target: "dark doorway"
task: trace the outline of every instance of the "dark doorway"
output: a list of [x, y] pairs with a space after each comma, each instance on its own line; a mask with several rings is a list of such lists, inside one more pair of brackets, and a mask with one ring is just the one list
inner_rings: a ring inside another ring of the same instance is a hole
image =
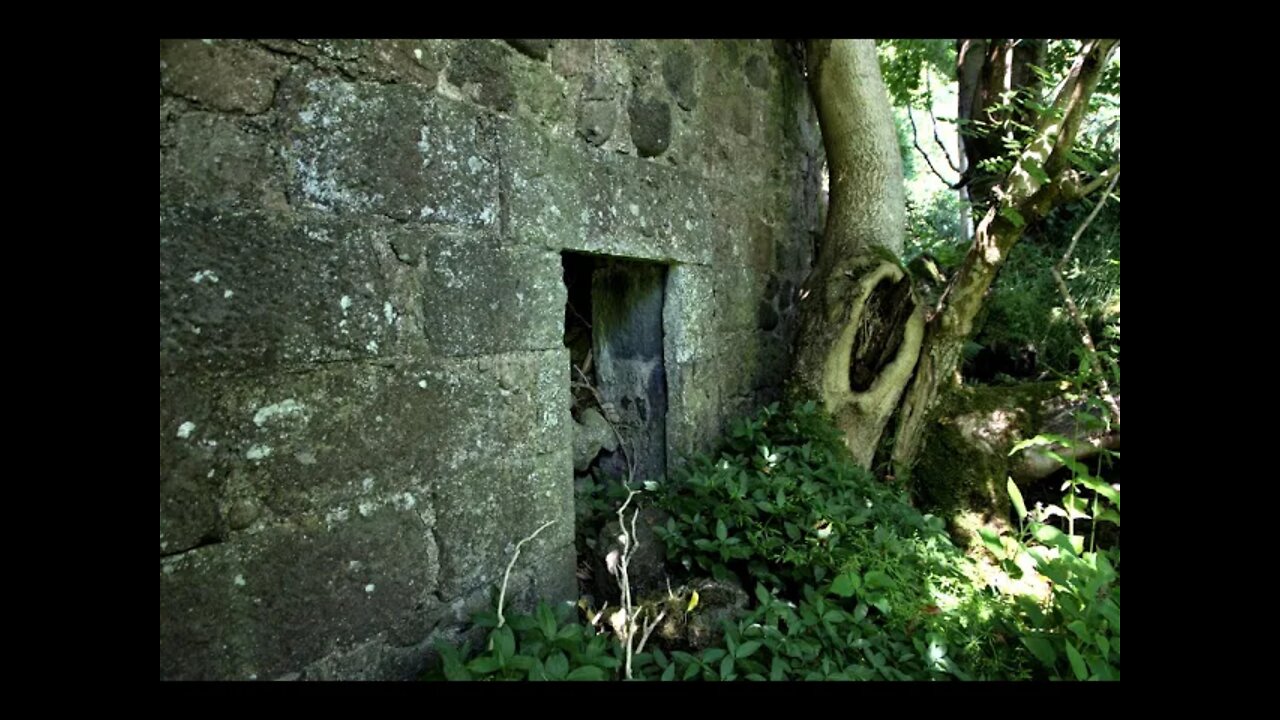
[[[573, 409], [577, 432], [598, 435], [600, 450], [588, 461], [585, 456], [593, 450], [591, 442], [575, 442], [575, 470], [581, 474], [593, 467], [623, 478], [627, 475], [626, 457], [634, 466], [634, 481], [659, 480], [665, 476], [667, 395], [662, 324], [666, 276], [665, 265], [615, 257], [563, 252], [564, 278], [568, 292], [565, 316], [565, 345], [570, 349]], [[614, 428], [623, 440], [622, 452], [606, 440]], [[608, 423], [600, 433], [600, 417]]]

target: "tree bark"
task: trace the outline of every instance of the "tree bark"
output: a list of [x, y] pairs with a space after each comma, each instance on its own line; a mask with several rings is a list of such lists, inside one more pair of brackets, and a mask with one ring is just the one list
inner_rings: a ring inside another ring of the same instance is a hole
[[[973, 203], [975, 221], [981, 218], [991, 201], [991, 191], [1000, 178], [980, 169], [979, 165], [985, 160], [997, 157], [1005, 152], [1004, 135], [996, 126], [1002, 122], [995, 110], [1003, 104], [1005, 93], [1019, 90], [1038, 94], [1042, 82], [1031, 69], [1032, 65], [1044, 66], [1048, 46], [1043, 40], [979, 39], [959, 40], [957, 57], [958, 101], [958, 117], [967, 124], [961, 134], [961, 152], [966, 176], [964, 186], [967, 196]], [[1036, 119], [1030, 109], [1024, 106], [1011, 120], [1026, 126], [1032, 126]]]
[[924, 318], [913, 296], [909, 277], [900, 264], [905, 217], [904, 180], [888, 94], [881, 78], [876, 50], [872, 41], [833, 40], [806, 43], [809, 82], [818, 112], [830, 174], [830, 198], [825, 229], [815, 268], [801, 292], [802, 307], [792, 391], [803, 397], [817, 398], [835, 418], [856, 461], [867, 467], [916, 363], [923, 334]]

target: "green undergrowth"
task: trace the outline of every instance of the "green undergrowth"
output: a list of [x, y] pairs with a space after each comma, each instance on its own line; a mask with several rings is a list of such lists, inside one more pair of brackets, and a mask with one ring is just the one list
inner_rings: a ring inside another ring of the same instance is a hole
[[[776, 405], [734, 425], [719, 454], [693, 458], [679, 477], [643, 496], [670, 515], [666, 524], [655, 529], [666, 548], [672, 583], [703, 577], [741, 584], [751, 598], [750, 607], [734, 621], [723, 621], [724, 638], [700, 651], [651, 643], [633, 659], [633, 678], [654, 680], [877, 679], [900, 680], [1118, 677], [1118, 569], [1101, 554], [1059, 554], [1042, 565], [1058, 592], [1047, 601], [1016, 598], [981, 580], [978, 566], [952, 543], [941, 519], [917, 512], [901, 490], [879, 481], [853, 464], [829, 418], [811, 403], [782, 410]], [[450, 679], [616, 679], [622, 677], [626, 651], [606, 624], [589, 625], [574, 607], [541, 605], [531, 616], [507, 611], [507, 623], [500, 627], [495, 612], [479, 613], [472, 622], [488, 634], [479, 648], [440, 646], [441, 661], [429, 676]], [[995, 543], [1009, 553], [1036, 539], [1030, 535]], [[1104, 593], [1115, 605], [1091, 609], [1084, 595]], [[1077, 660], [1086, 644], [1075, 636], [1088, 636], [1093, 657]], [[996, 572], [1019, 571], [1015, 562]], [[681, 610], [697, 613], [696, 601]]]

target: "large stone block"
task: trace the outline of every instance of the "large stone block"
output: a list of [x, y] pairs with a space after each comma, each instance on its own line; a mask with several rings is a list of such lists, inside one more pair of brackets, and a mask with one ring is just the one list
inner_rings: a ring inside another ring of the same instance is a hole
[[497, 165], [490, 139], [486, 137], [477, 111], [413, 86], [342, 82], [328, 78], [299, 79], [287, 82], [285, 110], [289, 141], [284, 153], [292, 171], [291, 186], [295, 197], [314, 207], [340, 212], [378, 213], [401, 220], [415, 219], [478, 226], [494, 225], [498, 219]]
[[433, 353], [452, 356], [513, 351], [562, 348], [566, 293], [559, 254], [541, 248], [501, 247], [494, 235], [457, 232], [442, 232], [435, 235], [426, 248], [423, 268], [421, 304], [427, 342]]
[[750, 268], [735, 266], [722, 266], [714, 269], [714, 287], [719, 330], [723, 332], [731, 332], [756, 329], [758, 320], [758, 305], [764, 297], [768, 277]]
[[160, 78], [161, 88], [216, 110], [254, 114], [263, 112], [270, 108], [278, 82], [287, 66], [283, 60], [261, 49], [240, 41], [210, 40], [160, 40]]
[[721, 386], [724, 380], [713, 359], [693, 359], [668, 365], [669, 401], [667, 424], [668, 461], [668, 477], [692, 453], [710, 451], [719, 436]]
[[160, 679], [270, 679], [293, 671], [385, 632], [401, 645], [417, 643], [429, 634], [432, 618], [438, 618], [436, 547], [431, 528], [415, 510], [387, 506], [332, 526], [277, 526], [233, 544], [215, 545], [160, 561]]
[[667, 361], [682, 363], [698, 358], [712, 355], [715, 351], [709, 342], [716, 329], [715, 270], [710, 267], [697, 265], [675, 264], [668, 269], [664, 313], [664, 329]]
[[506, 46], [492, 40], [459, 40], [452, 52], [447, 72], [450, 82], [468, 92], [477, 103], [501, 111], [509, 111], [514, 108], [518, 89], [512, 78], [510, 67], [510, 52]]
[[554, 599], [569, 599], [573, 592], [572, 576], [574, 565], [572, 496], [573, 479], [571, 451], [567, 450], [529, 459], [513, 458], [509, 453], [462, 465], [454, 472], [441, 476], [435, 496], [441, 568], [441, 593], [446, 597], [459, 597], [498, 586], [517, 543], [548, 521], [556, 522], [520, 551], [523, 567], [542, 567], [548, 574], [544, 587], [554, 591]]
[[318, 216], [289, 216], [221, 211], [215, 208], [169, 206], [160, 210], [160, 362], [162, 375], [185, 369], [248, 370], [285, 364], [381, 357], [403, 351], [416, 334], [407, 317], [413, 291], [395, 281], [397, 263], [389, 248], [390, 240], [415, 230], [391, 226], [362, 226]]
[[176, 382], [161, 386], [161, 553], [170, 553], [227, 536], [227, 531], [254, 530], [273, 519], [312, 514], [330, 523], [367, 512], [382, 502], [410, 506], [454, 471], [493, 456], [530, 457], [570, 448], [567, 350], [554, 351], [407, 363], [396, 366], [337, 364], [303, 373], [218, 380], [205, 378], [191, 389]]
[[216, 393], [189, 378], [178, 380], [162, 378], [160, 384], [160, 494], [159, 549], [161, 555], [176, 553], [222, 540], [226, 534], [226, 525], [220, 509], [225, 477], [218, 476], [218, 441], [213, 439]]
[[443, 66], [437, 40], [405, 39], [318, 39], [286, 40], [266, 39], [258, 42], [274, 50], [306, 58], [310, 63], [327, 72], [336, 70], [349, 77], [386, 83], [403, 83], [419, 85], [431, 90], [437, 86], [439, 73]]
[[168, 130], [171, 145], [166, 148], [162, 142], [160, 160], [160, 191], [162, 202], [177, 203], [186, 202], [246, 206], [266, 204], [269, 190], [282, 197], [283, 186], [265, 134], [245, 127], [242, 123], [217, 113], [193, 112], [179, 116]]
[[696, 176], [651, 162], [597, 151], [582, 144], [562, 144], [523, 122], [503, 124], [504, 187], [509, 201], [508, 232], [515, 241], [547, 247], [662, 261], [708, 263], [711, 259], [711, 210], [704, 184]]

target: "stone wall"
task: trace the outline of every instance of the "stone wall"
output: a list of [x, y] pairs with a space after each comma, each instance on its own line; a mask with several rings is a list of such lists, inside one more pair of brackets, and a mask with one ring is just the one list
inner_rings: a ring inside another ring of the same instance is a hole
[[191, 41], [160, 42], [160, 673], [161, 679], [405, 678], [422, 670], [434, 638], [452, 639], [468, 613], [487, 604], [517, 541], [548, 520], [558, 521], [523, 551], [509, 591], [517, 604], [575, 594], [569, 357], [563, 341], [565, 304], [561, 251], [571, 250], [661, 262], [667, 267], [663, 316], [668, 467], [693, 450], [705, 449], [730, 419], [777, 397], [786, 372], [797, 286], [809, 268], [817, 225], [818, 128], [798, 64], [787, 45], [768, 41]]

